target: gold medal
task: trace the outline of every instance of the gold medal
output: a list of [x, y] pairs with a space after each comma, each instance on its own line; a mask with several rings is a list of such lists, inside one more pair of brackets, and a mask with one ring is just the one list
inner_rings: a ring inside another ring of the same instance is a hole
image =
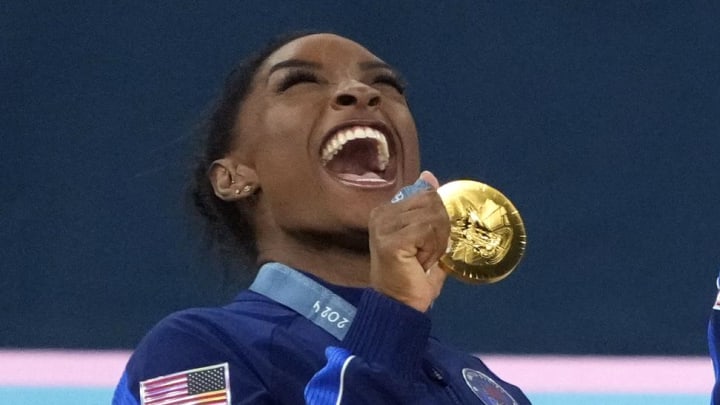
[[471, 283], [492, 283], [504, 279], [516, 268], [524, 253], [526, 245], [526, 230], [518, 211], [509, 199], [492, 187], [479, 182], [467, 180], [458, 180], [443, 185], [437, 191], [442, 199], [450, 219], [451, 230], [448, 251], [439, 261], [441, 268], [463, 281]]

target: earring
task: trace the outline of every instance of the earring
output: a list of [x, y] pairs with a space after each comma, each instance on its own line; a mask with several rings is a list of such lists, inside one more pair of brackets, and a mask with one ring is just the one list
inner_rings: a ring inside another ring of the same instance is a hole
[[240, 195], [242, 193], [250, 193], [253, 189], [254, 188], [250, 185], [245, 185], [242, 189], [238, 188], [236, 188], [234, 192], [235, 192], [236, 195]]

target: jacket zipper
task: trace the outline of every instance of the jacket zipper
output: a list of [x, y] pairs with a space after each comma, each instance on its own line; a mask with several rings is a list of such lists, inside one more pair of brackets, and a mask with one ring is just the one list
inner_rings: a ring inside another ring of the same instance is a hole
[[441, 372], [435, 367], [430, 364], [426, 371], [430, 378], [442, 386], [448, 395], [455, 404], [463, 404], [458, 396], [454, 391], [453, 387], [447, 382]]

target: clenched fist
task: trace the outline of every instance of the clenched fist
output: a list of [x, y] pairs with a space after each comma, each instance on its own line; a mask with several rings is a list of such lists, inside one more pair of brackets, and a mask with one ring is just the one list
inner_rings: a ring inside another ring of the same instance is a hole
[[432, 186], [433, 190], [422, 191], [396, 203], [388, 203], [378, 206], [371, 212], [369, 224], [369, 239], [371, 259], [370, 279], [372, 288], [421, 312], [425, 312], [440, 293], [446, 276], [445, 272], [438, 267], [437, 262], [447, 248], [450, 231], [449, 219], [442, 201], [435, 190], [439, 185], [437, 179], [429, 172], [425, 171], [419, 177]]

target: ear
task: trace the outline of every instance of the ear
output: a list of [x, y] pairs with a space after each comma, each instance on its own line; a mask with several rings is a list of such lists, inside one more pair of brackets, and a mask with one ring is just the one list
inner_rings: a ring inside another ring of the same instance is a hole
[[249, 167], [242, 164], [237, 164], [233, 159], [227, 158], [222, 158], [213, 162], [209, 170], [208, 175], [216, 196], [225, 201], [238, 201], [248, 197], [254, 194], [258, 188], [258, 180], [256, 172]]

